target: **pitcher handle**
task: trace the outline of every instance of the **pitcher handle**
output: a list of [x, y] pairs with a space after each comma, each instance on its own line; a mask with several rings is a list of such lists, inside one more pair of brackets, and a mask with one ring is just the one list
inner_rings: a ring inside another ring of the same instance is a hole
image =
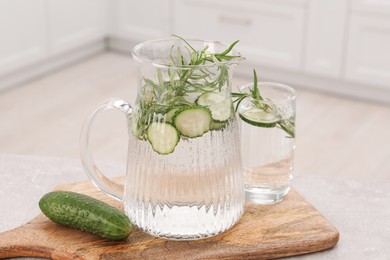
[[116, 183], [108, 178], [99, 170], [94, 161], [92, 155], [91, 150], [89, 145], [90, 139], [90, 131], [92, 127], [97, 116], [107, 110], [113, 109], [117, 109], [121, 111], [126, 115], [127, 119], [129, 119], [132, 113], [133, 109], [130, 104], [125, 101], [121, 99], [115, 98], [111, 98], [101, 103], [101, 104], [96, 107], [94, 111], [88, 116], [83, 125], [81, 132], [80, 140], [81, 158], [82, 164], [86, 173], [94, 185], [100, 190], [115, 199], [123, 201], [124, 185]]

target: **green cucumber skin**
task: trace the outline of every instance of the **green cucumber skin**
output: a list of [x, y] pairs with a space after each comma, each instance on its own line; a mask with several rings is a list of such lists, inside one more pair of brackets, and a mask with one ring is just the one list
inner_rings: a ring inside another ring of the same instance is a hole
[[276, 126], [277, 122], [271, 123], [266, 123], [256, 122], [249, 120], [244, 116], [240, 114], [239, 113], [239, 117], [245, 122], [251, 125], [259, 127], [268, 128], [272, 128]]
[[103, 202], [83, 194], [67, 191], [56, 191], [45, 194], [39, 201], [39, 206], [42, 212], [51, 220], [56, 223], [98, 235], [112, 241], [122, 240], [128, 237], [132, 229], [132, 224], [127, 216], [116, 208], [109, 205]]

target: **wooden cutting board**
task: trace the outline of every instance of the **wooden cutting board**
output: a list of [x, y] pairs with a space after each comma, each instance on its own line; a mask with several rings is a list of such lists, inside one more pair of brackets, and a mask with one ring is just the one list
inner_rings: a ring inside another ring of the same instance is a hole
[[[52, 222], [42, 214], [25, 224], [15, 229], [0, 234], [0, 258], [25, 256], [58, 259], [179, 259], [269, 259], [309, 253], [328, 249], [333, 247], [339, 239], [339, 233], [336, 228], [302, 197], [293, 188], [288, 195], [282, 202], [272, 205], [262, 205], [246, 204], [245, 213], [237, 224], [225, 233], [207, 239], [192, 241], [173, 241], [153, 237], [136, 228], [125, 242], [112, 242], [102, 239], [97, 236], [62, 226]], [[89, 195], [122, 209], [121, 204], [98, 191], [89, 181], [59, 185], [55, 190], [69, 190]]]

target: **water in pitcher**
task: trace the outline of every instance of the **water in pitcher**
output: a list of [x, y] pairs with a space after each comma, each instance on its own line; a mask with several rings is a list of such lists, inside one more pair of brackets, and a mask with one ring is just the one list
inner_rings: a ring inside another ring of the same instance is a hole
[[[129, 158], [128, 162], [125, 210], [135, 224], [140, 228], [153, 235], [173, 239], [193, 239], [212, 236], [220, 233], [226, 230], [239, 219], [242, 213], [243, 195], [240, 163], [239, 140], [235, 133], [238, 127], [235, 120], [230, 120], [223, 128], [209, 131], [200, 137], [194, 138], [181, 138], [173, 153], [163, 155], [156, 153], [152, 148], [149, 142], [130, 136], [129, 147]], [[224, 149], [228, 146], [232, 149]]]
[[[204, 238], [224, 232], [235, 224], [243, 213], [245, 198], [241, 166], [241, 159], [238, 127], [231, 97], [231, 85], [233, 68], [245, 59], [233, 49], [238, 41], [226, 46], [218, 42], [198, 40], [186, 40], [178, 36], [171, 38], [148, 41], [137, 45], [132, 52], [138, 71], [138, 81], [137, 98], [134, 106], [120, 99], [110, 99], [100, 104], [87, 119], [82, 134], [82, 160], [87, 173], [96, 186], [106, 193], [123, 201], [126, 213], [134, 224], [146, 232], [155, 236], [173, 239], [187, 240]], [[96, 116], [108, 109], [118, 109], [126, 115], [129, 128], [129, 137], [128, 164], [124, 188], [108, 179], [97, 168], [93, 161], [89, 147], [89, 130]]]

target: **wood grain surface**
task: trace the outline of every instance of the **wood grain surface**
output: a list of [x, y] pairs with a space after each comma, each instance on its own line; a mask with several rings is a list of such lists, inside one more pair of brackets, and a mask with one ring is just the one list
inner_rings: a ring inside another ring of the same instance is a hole
[[[207, 239], [192, 241], [174, 241], [153, 237], [135, 228], [126, 241], [118, 242], [111, 242], [94, 235], [55, 224], [42, 214], [20, 227], [0, 234], [0, 258], [27, 256], [57, 259], [193, 259], [269, 259], [309, 253], [328, 249], [333, 247], [339, 239], [339, 233], [336, 228], [302, 197], [293, 188], [288, 195], [282, 202], [272, 205], [262, 205], [246, 204], [245, 213], [237, 224], [225, 233]], [[89, 181], [59, 185], [55, 190], [69, 190], [86, 194], [102, 200], [119, 208], [123, 209], [120, 203], [101, 193]]]

